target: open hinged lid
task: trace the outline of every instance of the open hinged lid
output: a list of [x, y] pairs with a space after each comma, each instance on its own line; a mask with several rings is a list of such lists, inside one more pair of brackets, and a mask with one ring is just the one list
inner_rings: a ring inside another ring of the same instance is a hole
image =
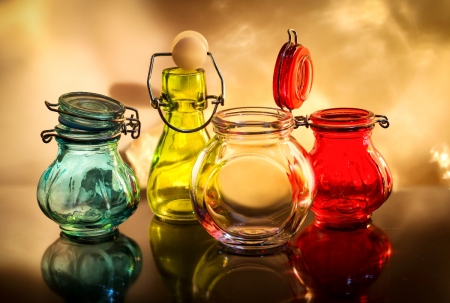
[[[274, 70], [273, 81], [273, 94], [276, 105], [283, 109], [286, 108], [290, 110], [298, 109], [308, 97], [312, 86], [313, 76], [313, 66], [309, 51], [307, 48], [297, 43], [297, 34], [295, 30], [288, 29], [289, 41], [283, 45], [278, 55]], [[292, 42], [292, 33], [294, 36], [294, 42]]]

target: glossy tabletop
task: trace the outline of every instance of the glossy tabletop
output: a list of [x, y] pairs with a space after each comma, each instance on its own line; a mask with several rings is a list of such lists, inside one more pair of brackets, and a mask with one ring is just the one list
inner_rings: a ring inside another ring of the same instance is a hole
[[59, 237], [59, 227], [41, 212], [36, 201], [35, 187], [4, 187], [0, 188], [0, 302], [450, 302], [450, 190], [442, 187], [411, 188], [394, 192], [386, 203], [373, 214], [373, 220], [370, 226], [354, 231], [322, 230], [313, 226], [313, 213], [309, 214], [300, 231], [291, 244], [271, 254], [260, 256], [235, 255], [222, 249], [199, 225], [169, 225], [154, 218], [144, 197], [135, 214], [120, 226], [120, 235], [115, 240], [94, 245], [74, 243]]

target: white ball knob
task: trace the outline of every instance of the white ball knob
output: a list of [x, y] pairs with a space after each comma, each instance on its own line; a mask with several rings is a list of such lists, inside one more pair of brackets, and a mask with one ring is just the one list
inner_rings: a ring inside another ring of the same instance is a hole
[[200, 34], [196, 32], [192, 31], [183, 32], [176, 36], [172, 44], [173, 45], [172, 52], [172, 57], [176, 65], [181, 68], [185, 70], [194, 70], [201, 67], [206, 60], [208, 48], [208, 44], [205, 38]]
[[170, 49], [172, 52], [174, 47], [178, 42], [180, 39], [187, 37], [194, 37], [198, 38], [205, 47], [206, 51], [210, 50], [209, 49], [209, 46], [207, 41], [205, 37], [201, 34], [198, 32], [190, 30], [188, 30], [180, 33], [175, 37], [171, 45]]

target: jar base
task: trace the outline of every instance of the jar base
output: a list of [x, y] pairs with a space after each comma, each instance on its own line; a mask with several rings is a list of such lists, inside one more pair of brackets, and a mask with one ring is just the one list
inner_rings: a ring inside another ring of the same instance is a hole
[[68, 239], [75, 242], [84, 243], [97, 243], [111, 240], [115, 238], [118, 234], [118, 230], [117, 226], [107, 228], [91, 229], [82, 229], [84, 230], [76, 229], [68, 229], [64, 227], [60, 226], [61, 231], [60, 236]]
[[199, 222], [196, 217], [194, 218], [189, 218], [191, 217], [185, 218], [179, 218], [167, 217], [155, 214], [154, 214], [157, 219], [166, 223], [170, 224], [181, 225], [185, 225], [198, 224]]
[[162, 203], [161, 203], [155, 207], [155, 209], [152, 208], [152, 204], [150, 202], [150, 207], [153, 213], [161, 220], [165, 222], [177, 224], [193, 224], [198, 222], [197, 218], [192, 208], [192, 203], [190, 199], [178, 199]]
[[284, 248], [287, 244], [287, 242], [265, 245], [257, 245], [237, 244], [233, 244], [218, 242], [219, 249], [233, 254], [244, 255], [266, 255], [275, 253]]
[[372, 214], [365, 215], [361, 217], [349, 217], [341, 216], [337, 215], [332, 217], [319, 216], [316, 214], [314, 222], [316, 226], [325, 228], [330, 229], [334, 229], [349, 230], [362, 228], [367, 226], [371, 222], [371, 218]]

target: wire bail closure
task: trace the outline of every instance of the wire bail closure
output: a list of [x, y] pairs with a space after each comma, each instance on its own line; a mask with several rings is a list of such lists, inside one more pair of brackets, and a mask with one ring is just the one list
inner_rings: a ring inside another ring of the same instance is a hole
[[[75, 114], [55, 108], [59, 106], [58, 102], [55, 104], [45, 101], [46, 108], [51, 111], [56, 112], [60, 114], [69, 115], [78, 118], [96, 121], [110, 122], [118, 124], [121, 124], [121, 132], [112, 135], [97, 139], [96, 137], [95, 141], [106, 141], [115, 138], [119, 137], [123, 134], [126, 135], [130, 132], [133, 139], [137, 139], [140, 135], [141, 121], [140, 123], [138, 111], [134, 108], [126, 106], [124, 105], [125, 109], [135, 112], [129, 117], [114, 119], [107, 119], [97, 118], [80, 115]], [[93, 139], [76, 139], [61, 135], [55, 132], [55, 129], [49, 129], [41, 132], [41, 138], [44, 143], [48, 143], [55, 137], [63, 139], [68, 141], [83, 142], [87, 142]], [[129, 126], [131, 128], [126, 128]], [[136, 115], [136, 118], [133, 116]]]
[[216, 70], [221, 82], [221, 93], [219, 96], [213, 95], [207, 95], [205, 99], [215, 99], [210, 103], [214, 104], [214, 108], [210, 118], [202, 125], [196, 128], [190, 129], [181, 129], [174, 126], [169, 123], [162, 112], [161, 106], [167, 105], [162, 102], [161, 97], [157, 98], [154, 97], [151, 87], [150, 82], [153, 70], [154, 63], [155, 57], [168, 56], [172, 56], [172, 52], [167, 52], [163, 53], [154, 53], [151, 58], [147, 80], [147, 86], [150, 98], [151, 104], [154, 109], [157, 109], [160, 116], [164, 123], [170, 128], [176, 131], [183, 133], [192, 133], [200, 130], [204, 128], [211, 122], [213, 117], [217, 111], [219, 105], [223, 106], [225, 101], [225, 85], [224, 80], [211, 52], [207, 52], [207, 54], [211, 59], [211, 60]]
[[[310, 126], [318, 128], [331, 129], [336, 129], [340, 127], [338, 127], [318, 125], [310, 122], [310, 119], [308, 115], [304, 116], [294, 116], [294, 120], [295, 124], [294, 128], [296, 129], [302, 126], [309, 128]], [[388, 128], [390, 125], [387, 116], [381, 115], [374, 115], [375, 119], [371, 122], [363, 126], [368, 127], [375, 125], [377, 123], [383, 128]]]

